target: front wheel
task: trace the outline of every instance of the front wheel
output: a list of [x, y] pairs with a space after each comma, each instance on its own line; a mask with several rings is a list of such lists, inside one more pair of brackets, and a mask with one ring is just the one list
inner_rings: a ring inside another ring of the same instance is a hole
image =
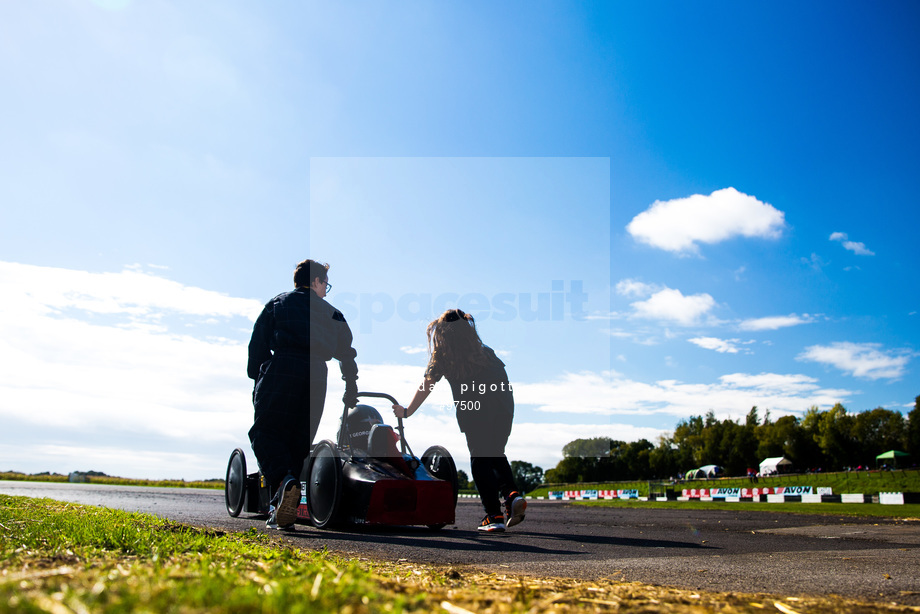
[[318, 528], [329, 528], [336, 523], [342, 495], [343, 476], [342, 463], [335, 445], [330, 440], [322, 440], [314, 448], [309, 461], [307, 492], [307, 506], [312, 523]]
[[[459, 491], [459, 485], [456, 466], [449, 452], [443, 446], [435, 445], [426, 450], [421, 459], [422, 464], [427, 471], [434, 477], [443, 480], [449, 481], [452, 487], [454, 504], [456, 507]], [[437, 527], [431, 526], [432, 530]]]
[[236, 448], [231, 454], [228, 464], [225, 482], [225, 501], [228, 512], [231, 517], [238, 517], [242, 510], [244, 505], [246, 492], [246, 482], [247, 470], [245, 456], [242, 449]]

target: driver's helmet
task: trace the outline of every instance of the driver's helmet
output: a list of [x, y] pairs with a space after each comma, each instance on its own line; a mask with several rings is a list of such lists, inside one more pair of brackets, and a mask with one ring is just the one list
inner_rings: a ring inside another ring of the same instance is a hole
[[359, 450], [366, 451], [368, 446], [368, 439], [371, 427], [376, 424], [383, 424], [383, 420], [380, 414], [374, 407], [362, 404], [358, 404], [347, 412], [345, 427], [343, 434], [345, 441], [340, 441], [340, 445], [348, 445], [353, 450]]

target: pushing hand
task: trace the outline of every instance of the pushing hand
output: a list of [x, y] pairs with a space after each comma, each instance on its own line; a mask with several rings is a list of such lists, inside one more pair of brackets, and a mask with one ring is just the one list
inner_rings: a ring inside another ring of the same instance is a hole
[[392, 406], [394, 415], [398, 418], [407, 418], [409, 415], [408, 409], [398, 404], [395, 404]]

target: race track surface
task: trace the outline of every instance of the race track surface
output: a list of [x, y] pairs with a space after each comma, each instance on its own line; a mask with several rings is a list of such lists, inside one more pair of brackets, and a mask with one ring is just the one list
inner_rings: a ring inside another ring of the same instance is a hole
[[[545, 501], [530, 501], [526, 521], [502, 534], [484, 534], [474, 530], [483, 513], [477, 501], [460, 499], [456, 525], [436, 532], [421, 528], [319, 530], [300, 524], [294, 533], [279, 533], [293, 544], [305, 548], [324, 548], [348, 556], [477, 568], [491, 571], [589, 579], [607, 578], [699, 590], [761, 592], [784, 596], [831, 595], [907, 605], [920, 605], [920, 520], [867, 519], [771, 513], [767, 504], [750, 504], [750, 511], [692, 511], [653, 509], [639, 504], [634, 508], [604, 508]], [[264, 519], [248, 516], [228, 517], [222, 491], [0, 481], [0, 493], [54, 499], [149, 513], [184, 523], [241, 532], [251, 527], [264, 528]]]

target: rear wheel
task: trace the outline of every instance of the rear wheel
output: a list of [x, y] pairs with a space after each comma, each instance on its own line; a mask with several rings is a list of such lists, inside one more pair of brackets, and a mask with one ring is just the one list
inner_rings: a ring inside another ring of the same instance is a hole
[[339, 506], [341, 501], [343, 480], [342, 463], [335, 445], [330, 440], [324, 440], [315, 445], [309, 461], [307, 493], [307, 505], [312, 523], [319, 528], [327, 528], [333, 526], [337, 520]]
[[237, 517], [241, 512], [245, 503], [247, 469], [244, 452], [239, 447], [230, 454], [225, 481], [225, 501], [228, 512], [231, 517]]

